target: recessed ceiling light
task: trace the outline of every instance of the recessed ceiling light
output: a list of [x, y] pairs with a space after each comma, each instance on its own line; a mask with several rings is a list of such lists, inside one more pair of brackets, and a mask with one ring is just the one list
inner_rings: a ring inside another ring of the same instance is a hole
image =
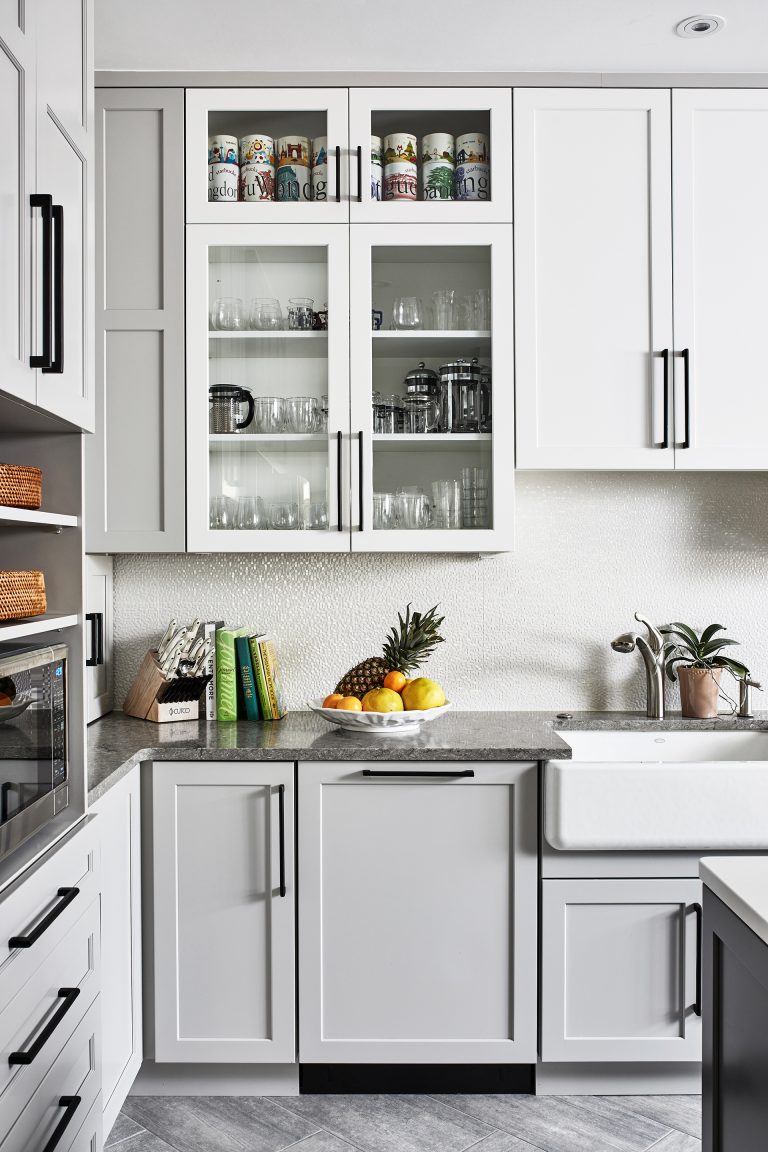
[[726, 22], [723, 17], [716, 15], [696, 15], [681, 21], [676, 28], [677, 34], [683, 37], [692, 38], [707, 36], [718, 32], [724, 27]]

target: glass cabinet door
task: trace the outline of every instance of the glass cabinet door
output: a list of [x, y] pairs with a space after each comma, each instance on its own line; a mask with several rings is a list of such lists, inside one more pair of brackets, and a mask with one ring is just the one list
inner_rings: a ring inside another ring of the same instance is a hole
[[245, 225], [187, 227], [187, 407], [188, 547], [190, 551], [349, 551], [349, 476], [345, 461], [349, 429], [348, 350], [348, 227], [311, 225], [292, 230]]
[[352, 551], [489, 551], [510, 549], [513, 542], [514, 429], [512, 227], [507, 225], [433, 226], [421, 229], [386, 224], [351, 228], [351, 372], [353, 463], [352, 502]]
[[348, 89], [232, 89], [188, 89], [186, 93], [186, 218], [188, 223], [342, 223], [349, 218], [348, 171]]
[[350, 177], [351, 219], [355, 222], [512, 222], [512, 93], [510, 88], [392, 89], [351, 89], [350, 94]]

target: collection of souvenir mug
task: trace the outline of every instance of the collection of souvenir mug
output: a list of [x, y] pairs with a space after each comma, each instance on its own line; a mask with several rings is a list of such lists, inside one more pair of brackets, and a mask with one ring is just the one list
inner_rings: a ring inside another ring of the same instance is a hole
[[479, 132], [465, 133], [455, 138], [448, 133], [436, 132], [423, 136], [420, 145], [416, 136], [401, 131], [383, 137], [371, 136], [371, 200], [437, 200], [484, 201], [490, 199], [490, 166], [488, 136]]
[[254, 132], [239, 139], [230, 135], [219, 134], [208, 137], [208, 200], [212, 202], [299, 201], [323, 201], [327, 199], [327, 137], [311, 139], [295, 135], [276, 138]]

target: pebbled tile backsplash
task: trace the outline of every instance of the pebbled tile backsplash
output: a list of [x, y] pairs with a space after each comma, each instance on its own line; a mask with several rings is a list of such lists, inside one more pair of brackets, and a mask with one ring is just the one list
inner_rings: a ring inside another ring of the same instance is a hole
[[[644, 705], [644, 674], [639, 656], [613, 654], [609, 640], [632, 625], [635, 608], [659, 623], [678, 618], [699, 627], [716, 620], [744, 645], [737, 652], [759, 680], [768, 681], [768, 474], [520, 473], [517, 477], [518, 543], [514, 553], [486, 557], [442, 555], [120, 555], [115, 562], [116, 705], [120, 707], [145, 649], [170, 619], [217, 618], [275, 634], [279, 646], [289, 707], [302, 708], [307, 698], [331, 691], [341, 675], [361, 658], [378, 653], [388, 626], [409, 600], [421, 610], [439, 601], [445, 614], [445, 639], [427, 671], [442, 682], [450, 699], [461, 709], [634, 709]], [[668, 707], [677, 707], [677, 690], [668, 693]], [[768, 699], [757, 695], [756, 706], [768, 706]]]

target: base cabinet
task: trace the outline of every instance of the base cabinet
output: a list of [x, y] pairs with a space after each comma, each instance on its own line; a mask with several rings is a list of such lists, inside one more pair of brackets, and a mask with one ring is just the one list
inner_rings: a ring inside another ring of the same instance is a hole
[[154, 900], [154, 1045], [156, 1062], [235, 1063], [291, 1063], [295, 1061], [295, 1000], [294, 771], [293, 763], [179, 763], [162, 763], [152, 775], [152, 840]]
[[536, 768], [535, 764], [348, 763], [299, 765], [300, 968], [300, 1061], [336, 1063], [474, 1063], [533, 1062], [536, 1058]]
[[542, 881], [541, 1057], [544, 1062], [677, 1061], [695, 1062], [701, 1059], [701, 1019], [696, 1013], [697, 987], [697, 959], [700, 954], [700, 883], [693, 879], [571, 879]]
[[102, 1092], [105, 1132], [110, 1131], [141, 1065], [143, 1053], [142, 1018], [140, 778], [137, 766], [90, 809], [96, 816], [101, 849], [102, 1032]]

